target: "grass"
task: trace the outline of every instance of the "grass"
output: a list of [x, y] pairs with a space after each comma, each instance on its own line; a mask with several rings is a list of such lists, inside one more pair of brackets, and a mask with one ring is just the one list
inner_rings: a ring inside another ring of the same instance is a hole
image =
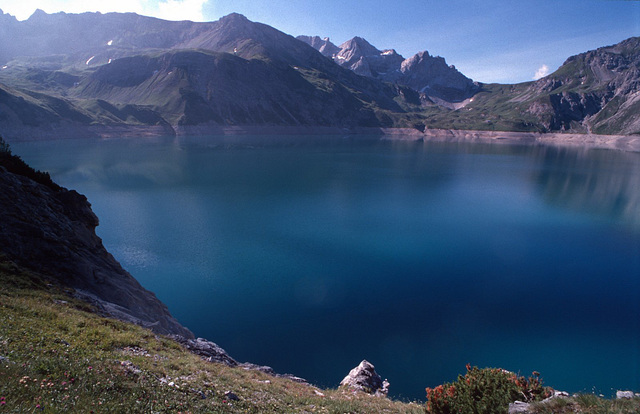
[[595, 414], [631, 414], [640, 412], [640, 398], [630, 399], [610, 400], [601, 398], [593, 394], [578, 394], [571, 397], [563, 398], [555, 398], [545, 403], [536, 403], [532, 405], [531, 414], [553, 414], [572, 413]]
[[423, 413], [423, 405], [399, 402], [340, 389], [326, 390], [253, 371], [207, 362], [187, 351], [175, 342], [137, 326], [96, 316], [88, 305], [73, 298], [69, 290], [48, 283], [46, 279], [0, 259], [0, 413], [56, 413], [60, 412], [109, 413], [339, 413]]

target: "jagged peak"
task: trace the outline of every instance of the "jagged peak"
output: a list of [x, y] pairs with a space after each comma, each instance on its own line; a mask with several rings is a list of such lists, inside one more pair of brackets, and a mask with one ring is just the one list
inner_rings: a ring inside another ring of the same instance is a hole
[[365, 56], [373, 56], [378, 55], [382, 52], [368, 42], [368, 41], [361, 37], [357, 36], [345, 42], [339, 47], [340, 51], [336, 54], [337, 58], [353, 63], [360, 57]]
[[356, 36], [340, 45], [340, 49], [362, 49], [371, 53], [366, 54], [377, 54], [381, 52], [378, 49], [372, 45], [365, 39], [361, 37]]
[[333, 47], [337, 47], [331, 42], [329, 37], [312, 36], [304, 35], [300, 35], [295, 38], [299, 40], [300, 40], [314, 47], [319, 47], [323, 45], [329, 45]]

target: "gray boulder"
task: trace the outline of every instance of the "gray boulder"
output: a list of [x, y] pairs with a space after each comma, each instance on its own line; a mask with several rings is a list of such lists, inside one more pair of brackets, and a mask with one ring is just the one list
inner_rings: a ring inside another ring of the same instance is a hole
[[388, 393], [389, 384], [387, 380], [383, 381], [379, 374], [376, 373], [375, 368], [372, 364], [365, 360], [363, 360], [356, 368], [352, 369], [346, 377], [341, 381], [340, 386], [346, 387], [350, 389], [367, 393], [378, 396], [386, 396]]
[[634, 392], [630, 391], [617, 391], [616, 394], [616, 399], [633, 399], [635, 396]]

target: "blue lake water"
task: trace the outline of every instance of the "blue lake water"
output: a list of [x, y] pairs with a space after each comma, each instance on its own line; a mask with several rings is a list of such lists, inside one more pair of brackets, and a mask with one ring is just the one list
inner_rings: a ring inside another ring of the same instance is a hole
[[275, 371], [293, 373], [318, 385], [334, 387], [360, 361], [367, 358], [390, 383], [392, 396], [424, 400], [424, 389], [452, 380], [465, 371], [465, 364], [500, 367], [527, 375], [537, 369], [547, 384], [569, 392], [594, 391], [609, 395], [618, 388], [640, 391], [640, 154], [598, 150], [580, 150], [504, 145], [399, 142], [337, 137], [288, 137], [281, 142], [265, 137], [201, 137], [148, 139], [76, 140], [12, 144], [12, 150], [38, 169], [48, 170], [56, 181], [87, 195], [101, 221], [98, 231], [106, 246], [131, 274], [167, 304], [173, 315], [197, 335], [215, 341], [237, 359], [274, 367]]

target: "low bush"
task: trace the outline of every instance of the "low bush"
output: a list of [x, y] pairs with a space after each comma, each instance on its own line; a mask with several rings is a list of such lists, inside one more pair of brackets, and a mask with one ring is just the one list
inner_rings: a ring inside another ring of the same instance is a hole
[[527, 402], [532, 402], [541, 400], [552, 394], [550, 389], [543, 386], [539, 373], [535, 372], [528, 379], [505, 370], [494, 368], [485, 368], [471, 367], [468, 363], [466, 375], [459, 375], [457, 382], [443, 384], [435, 388], [427, 388], [427, 412], [437, 414], [491, 414], [507, 412], [509, 404], [517, 400]]

